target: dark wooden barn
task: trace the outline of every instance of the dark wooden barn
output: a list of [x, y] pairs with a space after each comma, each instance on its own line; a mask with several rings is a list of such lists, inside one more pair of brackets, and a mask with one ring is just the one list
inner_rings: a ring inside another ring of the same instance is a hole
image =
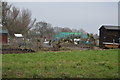
[[0, 44], [2, 44], [3, 45], [8, 43], [8, 32], [5, 30], [0, 30]]
[[100, 27], [99, 30], [99, 45], [101, 48], [110, 47], [112, 46], [110, 45], [118, 47], [120, 46], [120, 26], [112, 26], [104, 25]]

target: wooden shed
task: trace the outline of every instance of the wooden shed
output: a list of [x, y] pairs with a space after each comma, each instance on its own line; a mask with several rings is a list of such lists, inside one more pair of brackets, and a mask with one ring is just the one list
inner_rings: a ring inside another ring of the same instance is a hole
[[99, 46], [102, 48], [109, 47], [107, 48], [111, 47], [109, 48], [115, 47], [119, 47], [120, 45], [120, 26], [112, 26], [104, 25], [100, 27], [99, 30]]
[[0, 44], [4, 45], [8, 43], [8, 32], [5, 30], [0, 30]]

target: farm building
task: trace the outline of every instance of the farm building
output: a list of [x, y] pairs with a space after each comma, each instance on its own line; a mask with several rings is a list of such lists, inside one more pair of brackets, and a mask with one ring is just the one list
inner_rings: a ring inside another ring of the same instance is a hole
[[5, 30], [0, 30], [0, 44], [4, 44], [3, 45], [8, 43], [8, 32]]
[[110, 26], [104, 25], [100, 27], [99, 30], [99, 46], [102, 48], [109, 47], [107, 48], [119, 47], [120, 45], [120, 26]]

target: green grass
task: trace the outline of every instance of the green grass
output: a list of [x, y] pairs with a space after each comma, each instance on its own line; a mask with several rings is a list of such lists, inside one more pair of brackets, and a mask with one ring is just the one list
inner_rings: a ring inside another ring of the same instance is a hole
[[72, 78], [118, 78], [118, 50], [88, 50], [84, 51], [75, 51], [57, 52], [42, 52], [23, 54], [3, 54], [2, 57], [2, 74], [3, 78], [63, 78], [67, 77]]

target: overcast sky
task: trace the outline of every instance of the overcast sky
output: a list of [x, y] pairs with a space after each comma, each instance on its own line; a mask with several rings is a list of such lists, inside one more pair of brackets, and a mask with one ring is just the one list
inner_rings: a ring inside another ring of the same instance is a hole
[[25, 8], [25, 9], [27, 8], [31, 11], [33, 20], [35, 17], [37, 20], [38, 21], [44, 21], [52, 24], [53, 26], [66, 27], [78, 29], [82, 28], [83, 29], [87, 32], [92, 33], [97, 33], [98, 35], [98, 29], [99, 29], [101, 25], [118, 25], [118, 3], [116, 2], [15, 2], [17, 3], [13, 2], [11, 3], [18, 8], [22, 9]]

